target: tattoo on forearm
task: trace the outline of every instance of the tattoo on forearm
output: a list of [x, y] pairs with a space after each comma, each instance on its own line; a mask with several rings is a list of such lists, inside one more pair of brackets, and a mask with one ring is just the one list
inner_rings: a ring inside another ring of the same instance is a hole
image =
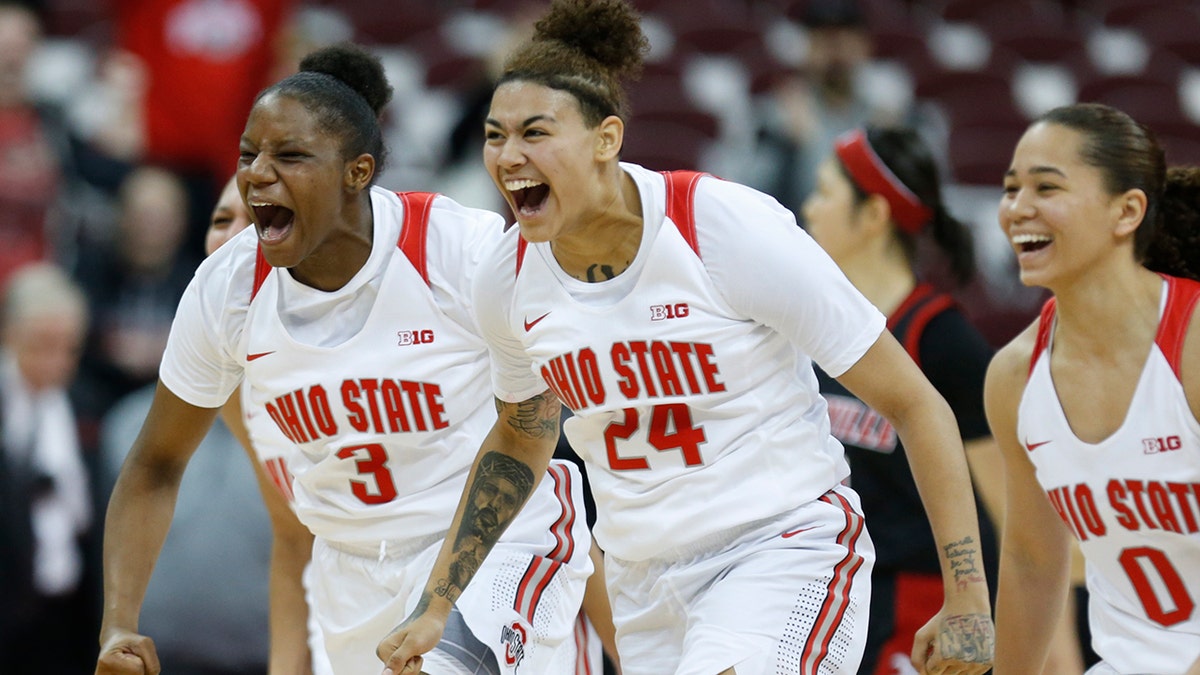
[[953, 579], [957, 588], [964, 589], [970, 584], [984, 581], [984, 576], [978, 562], [978, 547], [974, 539], [969, 537], [953, 542], [943, 547], [953, 573]]
[[955, 659], [970, 663], [988, 663], [992, 660], [994, 651], [994, 633], [990, 617], [980, 614], [949, 616], [941, 625], [939, 644], [942, 658]]
[[561, 405], [556, 396], [548, 392], [544, 392], [517, 404], [501, 403], [497, 405], [499, 415], [506, 416], [508, 425], [532, 438], [544, 438], [551, 437], [558, 433], [561, 410]]
[[447, 577], [438, 580], [433, 592], [454, 602], [461, 594], [501, 535], [520, 510], [534, 488], [535, 476], [529, 466], [517, 459], [499, 452], [491, 451], [483, 455], [479, 461], [464, 510], [455, 542]]

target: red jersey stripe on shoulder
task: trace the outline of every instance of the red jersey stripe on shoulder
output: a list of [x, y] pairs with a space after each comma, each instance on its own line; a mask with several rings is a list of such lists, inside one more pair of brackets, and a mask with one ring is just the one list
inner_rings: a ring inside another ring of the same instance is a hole
[[429, 215], [437, 193], [417, 192], [396, 192], [404, 206], [402, 229], [397, 245], [401, 249], [425, 282], [429, 283], [426, 246]]
[[516, 266], [515, 273], [519, 275], [520, 270], [522, 266], [528, 244], [528, 242], [518, 233], [518, 239], [516, 257]]
[[1167, 299], [1155, 341], [1166, 358], [1177, 378], [1181, 379], [1181, 370], [1182, 352], [1188, 327], [1197, 302], [1200, 298], [1200, 282], [1165, 275], [1161, 275], [1167, 282]]
[[1027, 378], [1031, 375], [1034, 367], [1040, 355], [1046, 348], [1049, 343], [1051, 333], [1054, 323], [1055, 309], [1056, 307], [1055, 298], [1051, 297], [1044, 304], [1040, 313], [1038, 329], [1034, 348], [1031, 356]]
[[913, 309], [913, 315], [909, 323], [904, 340], [904, 347], [919, 368], [921, 364], [919, 344], [927, 323], [941, 313], [954, 306], [956, 301], [950, 296], [945, 294], [938, 294], [930, 297], [921, 305]]
[[699, 257], [700, 253], [696, 231], [694, 197], [699, 180], [708, 174], [692, 171], [681, 170], [661, 172], [666, 179], [666, 216], [672, 220], [692, 249]]
[[273, 267], [268, 263], [263, 254], [260, 245], [256, 251], [255, 271], [251, 296], [252, 301], [261, 288]]

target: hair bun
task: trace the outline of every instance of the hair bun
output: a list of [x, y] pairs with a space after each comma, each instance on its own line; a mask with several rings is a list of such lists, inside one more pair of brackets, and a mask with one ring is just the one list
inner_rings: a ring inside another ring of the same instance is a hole
[[381, 114], [384, 108], [392, 98], [393, 90], [388, 83], [382, 64], [378, 57], [361, 47], [348, 43], [341, 43], [312, 52], [303, 58], [299, 66], [300, 71], [326, 74], [339, 80], [361, 95], [376, 114]]
[[555, 41], [598, 63], [613, 74], [619, 76], [635, 75], [640, 70], [643, 56], [649, 45], [641, 30], [639, 14], [624, 0], [556, 0], [545, 16], [536, 23], [534, 40]]

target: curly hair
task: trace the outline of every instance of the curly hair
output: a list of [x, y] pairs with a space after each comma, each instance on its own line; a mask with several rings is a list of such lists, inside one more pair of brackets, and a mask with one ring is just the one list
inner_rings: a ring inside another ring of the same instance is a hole
[[508, 57], [496, 86], [512, 81], [529, 81], [572, 94], [579, 102], [585, 122], [593, 128], [609, 115], [628, 118], [628, 104], [621, 80], [636, 78], [640, 73], [649, 44], [640, 27], [640, 17], [625, 0], [555, 0], [545, 15], [536, 23], [534, 36]]
[[1160, 204], [1160, 215], [1158, 231], [1145, 253], [1144, 264], [1148, 269], [1167, 274], [1200, 280], [1200, 201], [1197, 197], [1200, 192], [1200, 167], [1180, 166], [1167, 169], [1165, 187]]

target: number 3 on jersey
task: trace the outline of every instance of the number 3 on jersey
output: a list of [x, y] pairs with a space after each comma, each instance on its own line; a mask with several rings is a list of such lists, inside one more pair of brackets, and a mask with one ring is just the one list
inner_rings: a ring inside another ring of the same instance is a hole
[[342, 447], [337, 453], [337, 457], [341, 459], [356, 458], [356, 468], [359, 475], [370, 476], [374, 479], [370, 482], [359, 480], [350, 480], [352, 494], [366, 504], [375, 505], [389, 502], [398, 495], [391, 472], [386, 465], [388, 458], [385, 448], [379, 442]]
[[[686, 466], [694, 466], [703, 464], [699, 446], [707, 441], [703, 428], [694, 426], [689, 409], [686, 404], [664, 404], [651, 407], [649, 425], [647, 432], [647, 441], [660, 452], [680, 450]], [[615, 471], [649, 469], [649, 463], [645, 457], [623, 457], [618, 452], [617, 441], [630, 439], [639, 428], [639, 415], [636, 409], [626, 407], [622, 421], [609, 423], [604, 432], [605, 446], [610, 468]]]

